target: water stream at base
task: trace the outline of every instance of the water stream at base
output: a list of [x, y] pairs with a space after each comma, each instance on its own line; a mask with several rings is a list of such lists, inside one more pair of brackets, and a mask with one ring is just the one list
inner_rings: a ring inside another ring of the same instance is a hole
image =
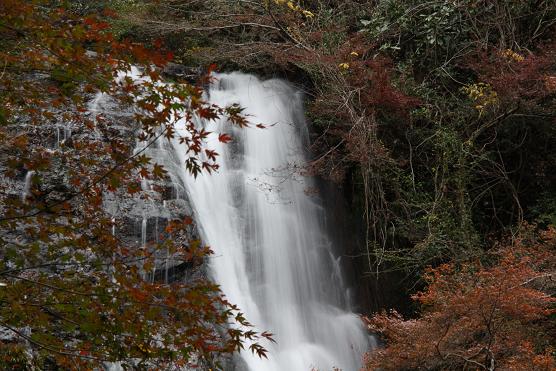
[[[357, 370], [360, 366], [360, 358], [372, 343], [357, 316], [349, 311], [349, 304], [338, 262], [334, 256], [324, 223], [324, 211], [318, 199], [306, 192], [312, 185], [312, 179], [298, 175], [305, 158], [304, 147], [307, 141], [307, 130], [304, 120], [301, 94], [282, 80], [261, 81], [252, 75], [233, 73], [215, 75], [215, 81], [208, 90], [207, 95], [210, 102], [222, 107], [235, 103], [244, 108], [252, 127], [243, 129], [235, 128], [224, 120], [200, 123], [213, 132], [208, 139], [208, 146], [220, 154], [218, 172], [211, 175], [204, 174], [195, 178], [182, 169], [177, 176], [182, 181], [191, 202], [202, 237], [215, 253], [210, 259], [210, 272], [229, 300], [238, 306], [259, 331], [267, 330], [273, 333], [277, 344], [266, 344], [269, 359], [260, 359], [247, 351], [241, 352], [242, 363], [249, 371], [308, 371], [315, 367], [322, 371], [338, 367], [345, 371]], [[173, 142], [173, 151], [183, 164], [188, 156], [183, 145]], [[217, 132], [230, 132], [234, 141], [228, 144], [219, 143]], [[259, 122], [268, 126], [264, 129], [254, 128]], [[186, 129], [177, 127], [184, 135]]]

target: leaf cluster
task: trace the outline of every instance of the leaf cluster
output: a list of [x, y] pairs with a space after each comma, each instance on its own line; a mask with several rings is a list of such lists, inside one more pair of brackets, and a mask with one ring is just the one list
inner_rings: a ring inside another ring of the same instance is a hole
[[[551, 281], [554, 275], [554, 229], [549, 229], [538, 236], [519, 238], [513, 243], [500, 245], [489, 265], [478, 261], [462, 264], [447, 264], [428, 270], [426, 277], [428, 285], [425, 291], [415, 294], [414, 299], [422, 306], [422, 315], [417, 319], [405, 320], [396, 312], [378, 314], [366, 319], [369, 328], [385, 337], [386, 346], [368, 353], [366, 361], [366, 369], [400, 370], [419, 369], [443, 370], [450, 369], [523, 369], [550, 370], [554, 368], [553, 341], [554, 286]], [[524, 235], [530, 234], [531, 228], [527, 227]]]
[[[191, 226], [190, 219], [170, 223], [159, 240], [143, 248], [112, 233], [113, 229], [126, 223], [125, 216], [114, 216], [105, 209], [106, 201], [116, 194], [129, 199], [141, 192], [141, 181], [163, 179], [168, 175], [162, 165], [151, 161], [145, 151], [157, 141], [168, 141], [182, 146], [188, 157], [185, 166], [193, 175], [218, 170], [217, 154], [205, 147], [208, 130], [196, 124], [201, 119], [212, 120], [225, 116], [232, 125], [247, 125], [239, 107], [217, 107], [203, 101], [201, 88], [183, 81], [172, 83], [163, 80], [161, 69], [173, 56], [162, 48], [150, 49], [140, 43], [117, 39], [111, 31], [110, 19], [117, 15], [105, 9], [102, 14], [84, 15], [67, 2], [5, 0], [0, 5], [0, 139], [0, 206], [0, 328], [2, 332], [0, 354], [6, 367], [46, 367], [50, 364], [69, 369], [93, 369], [107, 361], [120, 362], [126, 367], [165, 368], [207, 364], [218, 367], [218, 355], [232, 353], [243, 348], [245, 342], [262, 357], [266, 351], [256, 340], [270, 336], [247, 330], [250, 326], [238, 308], [224, 298], [218, 286], [203, 278], [182, 282], [167, 282], [150, 278], [147, 272], [156, 272], [158, 251], [164, 251], [183, 264], [198, 266], [212, 251], [186, 235]], [[99, 97], [106, 98], [122, 116], [106, 115], [95, 105]], [[232, 140], [226, 133], [219, 133], [222, 143]], [[143, 150], [133, 151], [137, 142], [146, 144]]]

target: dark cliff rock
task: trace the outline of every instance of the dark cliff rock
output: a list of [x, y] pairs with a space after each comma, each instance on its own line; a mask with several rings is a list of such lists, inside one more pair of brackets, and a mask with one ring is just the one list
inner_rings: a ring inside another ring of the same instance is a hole
[[201, 68], [197, 67], [191, 67], [180, 64], [170, 62], [165, 65], [162, 71], [163, 75], [168, 78], [175, 79], [179, 79], [184, 80], [190, 83], [195, 83], [202, 74], [203, 72]]

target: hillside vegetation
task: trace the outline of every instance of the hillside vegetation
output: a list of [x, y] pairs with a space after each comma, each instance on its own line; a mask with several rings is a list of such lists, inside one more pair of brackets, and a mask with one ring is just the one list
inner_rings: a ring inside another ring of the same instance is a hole
[[[163, 59], [206, 70], [238, 70], [288, 78], [306, 92], [306, 113], [311, 125], [311, 160], [303, 171], [338, 185], [345, 198], [355, 247], [344, 253], [352, 258], [355, 279], [353, 283], [367, 312], [366, 323], [383, 341], [383, 347], [365, 355], [366, 368], [387, 370], [506, 369], [550, 370], [555, 368], [554, 278], [555, 272], [556, 170], [556, 3], [546, 0], [464, 0], [442, 1], [393, 0], [372, 1], [340, 0], [119, 0], [106, 2], [72, 1], [65, 5], [76, 18], [93, 13], [107, 24], [116, 41], [128, 40], [172, 52]], [[221, 352], [237, 349], [240, 339], [248, 341], [251, 332], [225, 338], [231, 343]], [[0, 26], [14, 49], [21, 34]], [[233, 314], [211, 306], [210, 314], [223, 321]], [[57, 75], [62, 89], [75, 89], [67, 84], [67, 75]], [[210, 353], [212, 344], [199, 344], [201, 351]], [[218, 297], [218, 291], [209, 286], [210, 298]], [[0, 110], [0, 122], [8, 114]]]

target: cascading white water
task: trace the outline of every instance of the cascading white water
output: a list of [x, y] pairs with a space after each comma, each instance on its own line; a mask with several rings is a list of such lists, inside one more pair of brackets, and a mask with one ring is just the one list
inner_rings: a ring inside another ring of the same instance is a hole
[[[254, 371], [308, 371], [312, 368], [329, 371], [335, 367], [348, 371], [359, 369], [361, 355], [372, 346], [373, 339], [366, 332], [357, 316], [349, 311], [349, 296], [343, 282], [340, 261], [333, 253], [324, 223], [324, 211], [318, 201], [306, 192], [313, 185], [311, 179], [300, 175], [298, 170], [305, 161], [304, 145], [307, 141], [307, 130], [304, 120], [301, 94], [281, 80], [262, 81], [250, 75], [233, 73], [214, 75], [214, 82], [207, 91], [207, 101], [222, 107], [235, 103], [244, 108], [251, 124], [264, 123], [268, 128], [234, 128], [226, 120], [198, 122], [214, 133], [209, 136], [207, 145], [219, 153], [219, 170], [211, 175], [203, 174], [195, 178], [185, 170], [186, 148], [176, 140], [170, 144], [161, 140], [149, 156], [166, 167], [172, 179], [176, 199], [182, 198], [185, 189], [202, 237], [215, 253], [210, 259], [210, 272], [231, 303], [236, 304], [258, 331], [272, 331], [277, 344], [265, 343], [269, 359], [262, 359], [244, 350], [236, 369]], [[97, 113], [112, 109], [111, 101], [100, 93], [91, 104], [90, 111]], [[168, 282], [168, 268], [175, 264], [168, 252], [161, 259], [159, 266], [165, 268], [164, 281]], [[144, 211], [141, 220], [141, 247], [147, 246], [147, 217]], [[225, 145], [217, 139], [220, 132], [231, 133], [233, 142]], [[142, 80], [140, 72], [133, 67], [131, 75], [134, 80]], [[187, 130], [178, 123], [177, 131], [187, 137]], [[142, 189], [149, 192], [150, 186], [144, 179]], [[117, 364], [107, 364], [108, 369], [121, 369]], [[138, 143], [138, 149], [142, 149], [146, 143]]]
[[32, 170], [27, 171], [27, 172], [25, 176], [23, 189], [21, 193], [21, 198], [22, 202], [26, 202], [28, 195], [29, 197], [31, 186], [32, 178], [35, 172]]
[[[311, 185], [311, 179], [299, 175], [295, 169], [304, 162], [304, 142], [307, 138], [301, 95], [286, 83], [279, 80], [261, 81], [250, 75], [233, 73], [214, 75], [215, 81], [208, 90], [208, 101], [222, 107], [235, 103], [243, 106], [251, 124], [263, 123], [269, 126], [265, 130], [253, 127], [244, 129], [234, 128], [224, 120], [199, 123], [215, 133], [208, 138], [208, 146], [220, 153], [218, 172], [211, 175], [204, 174], [195, 178], [182, 169], [180, 176], [189, 196], [202, 237], [216, 254], [209, 260], [211, 273], [229, 300], [240, 308], [259, 331], [267, 330], [275, 334], [276, 344], [266, 344], [269, 359], [260, 359], [247, 351], [240, 353], [249, 371], [308, 371], [312, 368], [327, 370], [337, 367], [345, 371], [359, 369], [361, 354], [368, 349], [372, 340], [366, 333], [357, 316], [345, 310], [347, 301], [338, 264], [330, 250], [331, 246], [324, 227], [324, 214], [319, 202], [305, 192]], [[182, 164], [188, 156], [183, 145], [176, 141], [173, 147]], [[218, 142], [217, 132], [231, 132], [234, 139], [230, 145]], [[187, 135], [184, 128], [179, 129], [183, 135]]]

